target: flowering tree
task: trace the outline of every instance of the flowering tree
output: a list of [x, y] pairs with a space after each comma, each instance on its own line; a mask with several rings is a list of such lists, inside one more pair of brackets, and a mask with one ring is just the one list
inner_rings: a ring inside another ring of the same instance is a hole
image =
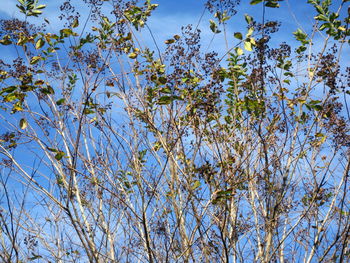
[[[4, 51], [0, 63], [1, 128], [0, 147], [1, 160], [0, 193], [0, 257], [3, 262], [320, 262], [347, 262], [350, 258], [349, 147], [350, 143], [348, 98], [350, 78], [345, 53], [349, 51], [349, 13], [345, 8], [348, 1], [312, 0], [302, 4], [311, 6], [315, 13], [313, 26], [307, 29], [295, 28], [293, 43], [276, 43], [274, 36], [280, 25], [279, 21], [265, 20], [265, 12], [271, 8], [283, 8], [284, 0], [254, 0], [249, 3], [262, 11], [263, 15], [241, 17], [246, 26], [234, 34], [235, 40], [230, 48], [227, 34], [231, 19], [241, 7], [238, 0], [208, 0], [204, 9], [213, 16], [208, 25], [213, 36], [224, 35], [226, 50], [203, 51], [199, 27], [183, 26], [181, 32], [166, 40], [164, 49], [155, 41], [155, 51], [140, 40], [140, 35], [153, 35], [148, 23], [158, 5], [150, 2], [105, 0], [66, 1], [62, 4], [60, 18], [66, 25], [57, 31], [49, 30], [50, 21], [41, 17], [46, 7], [33, 0], [18, 0], [18, 8], [23, 14], [23, 19], [0, 20], [0, 43]], [[80, 15], [73, 3], [86, 6], [90, 11], [86, 17]]]

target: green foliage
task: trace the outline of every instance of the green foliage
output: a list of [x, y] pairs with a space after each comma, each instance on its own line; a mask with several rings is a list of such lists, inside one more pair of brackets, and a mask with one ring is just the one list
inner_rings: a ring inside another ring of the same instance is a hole
[[250, 3], [251, 5], [255, 5], [263, 2], [266, 7], [275, 8], [279, 8], [280, 6], [278, 2], [283, 1], [281, 0], [251, 0]]
[[348, 27], [349, 22], [349, 18], [345, 18], [344, 21], [339, 20], [339, 13], [330, 11], [330, 7], [333, 1], [329, 0], [325, 0], [321, 1], [309, 0], [308, 3], [312, 4], [318, 14], [314, 17], [316, 21], [320, 21], [319, 30], [322, 31], [326, 31], [327, 35], [331, 36], [336, 40], [340, 40], [345, 38], [350, 35], [350, 30]]
[[16, 5], [20, 11], [22, 13], [26, 15], [27, 16], [32, 16], [37, 17], [42, 14], [42, 11], [40, 11], [46, 7], [46, 5], [40, 5], [38, 4], [38, 0], [16, 0], [20, 3]]
[[210, 28], [213, 33], [217, 34], [221, 32], [218, 28], [217, 24], [212, 20], [209, 20], [210, 24]]
[[137, 30], [138, 30], [144, 26], [147, 20], [147, 19], [151, 14], [151, 12], [157, 8], [158, 4], [153, 4], [148, 0], [144, 3], [144, 5], [140, 7], [138, 6], [132, 5], [127, 8], [124, 13], [125, 17], [130, 21], [135, 28]]

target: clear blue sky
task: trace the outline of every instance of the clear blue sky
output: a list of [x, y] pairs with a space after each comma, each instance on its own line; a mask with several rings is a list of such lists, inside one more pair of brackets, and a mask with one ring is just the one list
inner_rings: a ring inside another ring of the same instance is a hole
[[[168, 0], [152, 0], [153, 4], [158, 2], [159, 6], [154, 13], [149, 22], [151, 28], [157, 40], [161, 42], [175, 34], [178, 34], [182, 25], [192, 24], [197, 25], [203, 11], [203, 6], [206, 1], [200, 0], [180, 0], [176, 1]], [[288, 42], [293, 39], [292, 33], [298, 28], [303, 28], [306, 32], [310, 32], [313, 19], [315, 13], [310, 5], [306, 4], [307, 0], [285, 0], [280, 3], [282, 7], [278, 9], [266, 8], [266, 20], [272, 20], [276, 19], [282, 22], [282, 27], [277, 37]], [[249, 5], [250, 0], [242, 0], [236, 16], [228, 22], [227, 29], [227, 36], [234, 41], [232, 36], [234, 32], [245, 30], [245, 25], [243, 17], [246, 12], [251, 15], [261, 22], [262, 12], [261, 4], [253, 6]], [[39, 0], [39, 3], [47, 5], [42, 18], [48, 18], [51, 23], [52, 30], [58, 29], [62, 27], [61, 23], [58, 18], [59, 12], [59, 6], [62, 1]], [[0, 7], [0, 18], [4, 19], [8, 19], [12, 17], [23, 18], [16, 7], [17, 0], [5, 0]], [[204, 42], [209, 43], [212, 37], [212, 33], [209, 28], [209, 20], [213, 16], [206, 11], [201, 21], [200, 27]], [[219, 50], [224, 47], [223, 39], [219, 35], [215, 37], [212, 46]], [[89, 12], [88, 10], [84, 11], [85, 3], [80, 6], [77, 4], [84, 1], [75, 0], [71, 2], [79, 6], [79, 12], [83, 15]], [[342, 0], [334, 0], [335, 5], [339, 5]], [[38, 23], [39, 19], [29, 19], [35, 23]], [[345, 13], [347, 8], [343, 8]]]

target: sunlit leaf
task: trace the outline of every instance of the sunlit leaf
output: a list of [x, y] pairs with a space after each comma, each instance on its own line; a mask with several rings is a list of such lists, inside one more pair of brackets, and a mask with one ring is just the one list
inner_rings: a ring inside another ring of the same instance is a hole
[[197, 180], [197, 182], [196, 180], [192, 186], [192, 190], [194, 190], [198, 188], [198, 186], [199, 188], [201, 184], [200, 181]]
[[12, 40], [11, 42], [10, 37], [11, 36], [7, 35], [3, 37], [4, 38], [0, 40], [0, 44], [4, 45], [8, 45], [12, 44]]
[[254, 28], [252, 27], [251, 26], [248, 30], [247, 35], [246, 33], [246, 37], [250, 37], [253, 33], [254, 32]]
[[75, 19], [72, 24], [72, 28], [75, 28], [79, 26], [79, 22], [78, 18], [75, 18]]
[[250, 15], [246, 14], [245, 15], [245, 19], [247, 23], [247, 24], [251, 24], [253, 21], [253, 19]]
[[218, 26], [217, 25], [213, 20], [209, 20], [210, 24], [210, 28], [213, 33], [219, 33], [222, 31], [218, 30]]
[[267, 1], [265, 5], [266, 7], [275, 8], [279, 8], [280, 6], [277, 1]]
[[18, 94], [14, 93], [12, 93], [8, 94], [8, 95], [4, 97], [5, 102], [10, 102], [16, 100], [18, 98]]
[[169, 39], [164, 42], [164, 43], [169, 45], [170, 44], [174, 43], [175, 41], [175, 39]]
[[6, 88], [5, 88], [1, 90], [0, 95], [4, 93], [11, 93], [17, 89], [17, 87], [15, 86], [11, 86]]
[[84, 109], [83, 113], [86, 115], [95, 113], [95, 111], [91, 109], [85, 108], [87, 109]]
[[137, 53], [131, 53], [127, 56], [132, 59], [138, 58], [136, 57], [138, 56]]
[[239, 56], [241, 56], [244, 52], [242, 48], [238, 47], [234, 50], [236, 50], [236, 54]]
[[65, 29], [61, 29], [60, 32], [61, 35], [65, 35], [68, 36], [73, 35], [71, 36], [75, 36], [79, 35], [71, 30], [73, 29], [66, 28]]
[[36, 9], [43, 9], [47, 6], [43, 4], [41, 5], [39, 5], [34, 8]]
[[252, 51], [252, 43], [249, 41], [245, 41], [244, 44], [244, 48], [248, 51]]
[[19, 123], [20, 128], [23, 130], [27, 128], [28, 124], [26, 119], [22, 118]]
[[264, 0], [252, 0], [250, 3], [251, 5], [255, 5], [260, 3]]
[[32, 58], [30, 62], [30, 64], [34, 65], [35, 64], [39, 62], [39, 61], [43, 58], [39, 56], [36, 56], [32, 57]]
[[35, 81], [34, 85], [38, 85], [36, 86], [43, 85], [45, 82], [43, 80], [39, 80]]

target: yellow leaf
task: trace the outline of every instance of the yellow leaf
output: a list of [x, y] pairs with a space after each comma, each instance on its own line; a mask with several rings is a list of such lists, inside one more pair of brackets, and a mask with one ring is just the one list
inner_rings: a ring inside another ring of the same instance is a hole
[[246, 33], [246, 37], [250, 37], [253, 33], [254, 32], [254, 28], [252, 27], [251, 26], [248, 30], [247, 35]]
[[175, 41], [175, 39], [169, 39], [164, 42], [164, 43], [168, 45], [174, 43]]
[[27, 128], [28, 124], [26, 120], [27, 119], [22, 118], [19, 123], [20, 128], [23, 130]]
[[245, 41], [244, 44], [244, 48], [248, 51], [252, 51], [252, 46], [251, 42], [247, 41]]
[[72, 26], [72, 28], [75, 28], [79, 26], [79, 22], [77, 18], [73, 21]]
[[255, 46], [256, 44], [256, 43], [254, 38], [250, 38], [249, 40], [251, 44]]
[[238, 47], [236, 49], [236, 54], [239, 56], [241, 56], [244, 52], [242, 48]]
[[36, 43], [35, 47], [36, 49], [40, 49], [45, 43], [43, 39], [39, 39]]
[[38, 63], [41, 58], [40, 56], [36, 56], [32, 57], [32, 58], [30, 62], [30, 64], [33, 64], [31, 65]]
[[134, 59], [138, 56], [137, 55], [136, 53], [130, 53], [128, 56], [129, 58]]
[[34, 85], [43, 85], [45, 82], [42, 80], [39, 80], [35, 81]]

